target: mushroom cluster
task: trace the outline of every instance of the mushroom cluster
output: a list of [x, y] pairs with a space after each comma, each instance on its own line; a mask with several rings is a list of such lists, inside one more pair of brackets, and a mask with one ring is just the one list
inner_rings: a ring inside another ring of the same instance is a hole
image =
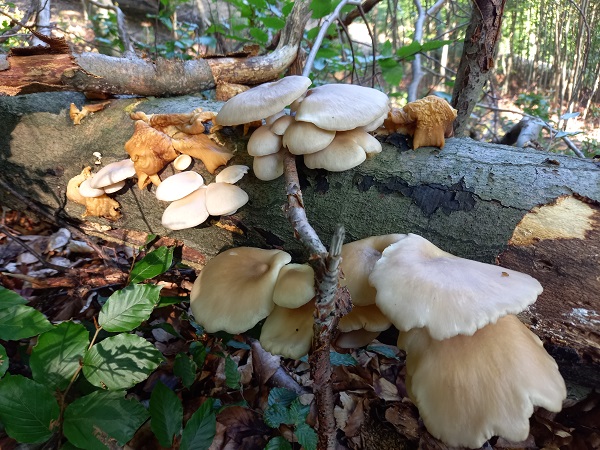
[[240, 208], [248, 202], [249, 198], [245, 191], [233, 184], [241, 179], [248, 170], [248, 166], [234, 165], [224, 169], [215, 177], [215, 182], [205, 185], [203, 177], [195, 171], [180, 172], [165, 179], [156, 189], [156, 196], [158, 200], [171, 202], [162, 215], [162, 225], [171, 230], [179, 230], [193, 227], [202, 224], [211, 216], [221, 216], [234, 214]]
[[559, 411], [566, 396], [565, 384], [552, 357], [547, 354], [538, 338], [514, 315], [533, 303], [542, 290], [541, 284], [528, 275], [497, 266], [464, 259], [445, 252], [418, 235], [408, 234], [386, 247], [367, 278], [376, 291], [375, 303], [400, 331], [398, 346], [406, 351], [407, 389], [430, 433], [451, 446], [480, 447], [492, 436], [498, 435], [512, 441], [523, 441], [529, 433], [529, 419], [536, 405], [551, 411]]
[[[301, 76], [290, 76], [271, 83], [267, 83], [241, 93], [229, 100], [217, 115], [216, 121], [219, 126], [241, 125], [265, 119], [265, 123], [253, 132], [247, 145], [248, 153], [254, 157], [253, 170], [257, 178], [266, 181], [275, 179], [283, 174], [283, 148], [288, 149], [293, 155], [302, 155], [308, 168], [321, 168], [331, 171], [344, 171], [361, 164], [368, 156], [381, 152], [381, 144], [369, 133], [382, 125], [390, 110], [388, 96], [376, 89], [346, 84], [329, 84], [307, 90], [311, 83], [309, 78]], [[290, 105], [291, 115], [285, 114], [284, 107]]]

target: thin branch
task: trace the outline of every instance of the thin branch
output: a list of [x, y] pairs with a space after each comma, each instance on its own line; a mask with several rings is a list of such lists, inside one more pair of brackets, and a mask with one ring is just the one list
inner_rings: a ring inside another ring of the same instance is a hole
[[[25, 27], [26, 28], [25, 24], [30, 20], [34, 13], [36, 9], [36, 2], [30, 1], [29, 7], [27, 11], [20, 22], [16, 20], [6, 13], [1, 11], [0, 13], [10, 18], [12, 23], [15, 25], [0, 36], [0, 43], [4, 42], [9, 38], [17, 35], [18, 31]], [[9, 32], [14, 34], [8, 34]]]
[[305, 66], [302, 75], [307, 77], [310, 73], [316, 56], [316, 54], [320, 47], [329, 27], [335, 20], [339, 19], [339, 15], [342, 8], [347, 5], [360, 5], [360, 1], [356, 0], [342, 0], [335, 9], [323, 22], [305, 63]]

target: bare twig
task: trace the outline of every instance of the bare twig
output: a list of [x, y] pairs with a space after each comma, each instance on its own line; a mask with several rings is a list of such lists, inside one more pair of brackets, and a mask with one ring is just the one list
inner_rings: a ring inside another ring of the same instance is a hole
[[305, 63], [305, 66], [302, 75], [307, 76], [310, 74], [317, 52], [320, 47], [329, 27], [335, 20], [339, 19], [339, 15], [342, 8], [347, 5], [360, 5], [360, 0], [342, 0], [335, 9], [323, 22]]
[[31, 18], [36, 10], [36, 2], [31, 1], [27, 11], [20, 22], [16, 20], [8, 14], [4, 12], [0, 12], [4, 15], [10, 18], [12, 23], [15, 25], [4, 33], [5, 34], [0, 35], [0, 44], [9, 38], [14, 36], [18, 36], [18, 31], [20, 31]]

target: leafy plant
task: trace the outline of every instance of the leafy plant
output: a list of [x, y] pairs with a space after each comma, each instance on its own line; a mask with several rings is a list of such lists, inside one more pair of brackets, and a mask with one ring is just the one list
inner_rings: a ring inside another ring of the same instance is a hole
[[518, 96], [515, 102], [516, 105], [523, 109], [524, 112], [530, 115], [537, 116], [545, 121], [549, 121], [549, 109], [550, 105], [548, 99], [544, 96], [540, 94], [530, 93], [523, 93]]

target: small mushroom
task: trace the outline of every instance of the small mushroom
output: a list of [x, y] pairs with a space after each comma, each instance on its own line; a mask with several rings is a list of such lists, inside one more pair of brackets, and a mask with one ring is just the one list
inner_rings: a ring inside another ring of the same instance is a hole
[[406, 384], [409, 395], [416, 405], [427, 429], [431, 434], [451, 447], [479, 448], [494, 435], [516, 442], [525, 440], [529, 433], [529, 418], [533, 413], [535, 406], [540, 406], [550, 411], [559, 412], [566, 395], [565, 383], [558, 370], [556, 362], [546, 353], [540, 340], [513, 315], [507, 315], [480, 329], [471, 336], [458, 335], [444, 340], [435, 340], [424, 327], [399, 334], [398, 346], [406, 351]]
[[94, 216], [103, 217], [110, 220], [115, 220], [121, 218], [121, 213], [117, 210], [121, 207], [118, 202], [112, 199], [105, 194], [97, 197], [84, 197], [80, 192], [80, 185], [85, 181], [92, 178], [91, 167], [85, 167], [82, 172], [69, 180], [66, 193], [67, 198], [86, 207], [83, 217], [90, 216]]
[[297, 308], [309, 302], [315, 296], [314, 271], [308, 264], [288, 264], [281, 269], [274, 288], [273, 300], [275, 304], [287, 308]]
[[187, 169], [192, 163], [192, 158], [190, 155], [184, 154], [180, 154], [173, 162], [173, 167], [177, 170], [182, 171]]
[[479, 329], [507, 314], [516, 314], [534, 302], [542, 290], [540, 283], [528, 275], [498, 266], [456, 257], [440, 249], [422, 237], [414, 234], [409, 234], [385, 248], [369, 276], [369, 283], [377, 289], [376, 304], [400, 331], [424, 327], [434, 339], [442, 340], [459, 334], [472, 335]]
[[206, 194], [207, 188], [202, 186], [181, 199], [174, 201], [167, 207], [163, 213], [161, 222], [164, 227], [173, 230], [180, 230], [194, 227], [201, 224], [207, 220], [209, 215], [206, 205]]
[[351, 311], [340, 319], [338, 328], [341, 333], [336, 340], [336, 346], [343, 348], [358, 348], [369, 344], [378, 336], [380, 332], [387, 330], [391, 325], [390, 320], [373, 304], [366, 306], [354, 306]]
[[99, 197], [106, 194], [105, 193], [104, 189], [100, 189], [92, 188], [90, 185], [92, 178], [88, 178], [82, 182], [79, 186], [79, 192], [83, 197], [90, 198]]
[[273, 133], [279, 136], [283, 136], [289, 126], [293, 123], [295, 123], [294, 117], [287, 115], [283, 115], [271, 124], [270, 128]]
[[127, 181], [123, 180], [107, 186], [106, 185], [103, 189], [106, 194], [111, 194], [115, 193], [119, 191], [125, 187]]
[[321, 129], [309, 122], [299, 122], [297, 121], [288, 126], [283, 136], [283, 146], [287, 148], [292, 154], [299, 155], [314, 153], [324, 149], [332, 142], [336, 135], [335, 131]]
[[263, 181], [270, 181], [282, 176], [284, 171], [283, 162], [283, 151], [276, 152], [278, 153], [263, 156], [253, 157], [253, 172], [257, 178]]
[[222, 182], [232, 184], [234, 184], [238, 181], [249, 171], [249, 167], [244, 165], [232, 165], [223, 169], [215, 178], [215, 182]]
[[90, 186], [93, 188], [99, 189], [116, 183], [135, 176], [135, 171], [134, 162], [130, 159], [126, 159], [108, 164], [105, 166], [95, 174], [90, 182]]
[[313, 300], [301, 306], [293, 309], [278, 306], [276, 305], [265, 321], [261, 330], [261, 334], [259, 339], [262, 347], [270, 353], [294, 359], [298, 359], [307, 354], [311, 347], [313, 336], [313, 327], [315, 304]]
[[264, 156], [276, 153], [281, 149], [282, 143], [282, 137], [275, 134], [264, 124], [253, 132], [248, 142], [247, 149], [249, 155], [254, 156]]
[[175, 174], [165, 179], [156, 189], [156, 196], [158, 200], [166, 201], [170, 202], [181, 199], [198, 189], [205, 183], [201, 175], [193, 171], [188, 171]]
[[240, 208], [248, 202], [249, 198], [246, 192], [237, 186], [232, 184], [217, 182], [208, 185], [206, 195], [206, 206], [210, 215], [214, 216], [229, 215], [234, 213]]
[[321, 168], [333, 172], [339, 172], [348, 170], [359, 165], [366, 160], [366, 153], [362, 147], [353, 139], [352, 135], [342, 132], [338, 132], [332, 142], [324, 149], [318, 152], [304, 155], [304, 162], [307, 167], [312, 169]]
[[202, 270], [194, 284], [190, 296], [190, 305], [196, 321], [204, 327], [207, 332], [224, 331], [235, 334], [245, 332], [269, 315], [275, 306], [272, 300], [274, 287], [279, 272], [283, 266], [291, 261], [291, 256], [280, 250], [268, 250], [245, 247], [241, 247], [228, 250], [211, 259]]

